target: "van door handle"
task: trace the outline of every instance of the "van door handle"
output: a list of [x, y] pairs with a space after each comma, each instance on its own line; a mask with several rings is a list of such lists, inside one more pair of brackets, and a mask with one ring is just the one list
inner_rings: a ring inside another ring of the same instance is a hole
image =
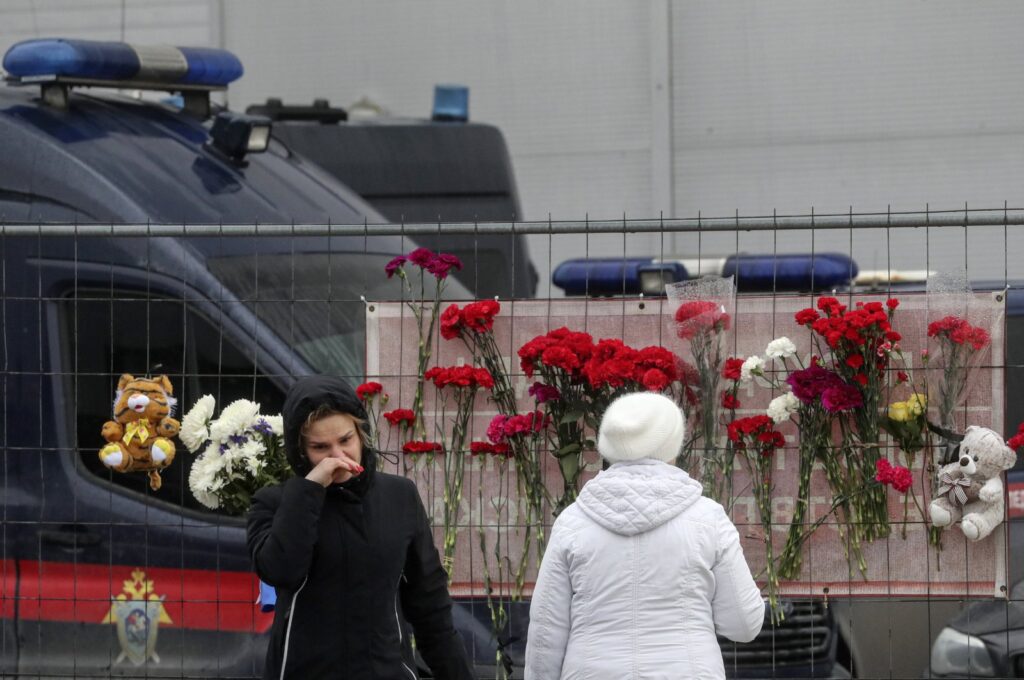
[[60, 528], [53, 530], [43, 529], [38, 531], [38, 535], [42, 542], [67, 548], [78, 549], [98, 545], [102, 542], [102, 536], [89, 530], [84, 525], [65, 525]]

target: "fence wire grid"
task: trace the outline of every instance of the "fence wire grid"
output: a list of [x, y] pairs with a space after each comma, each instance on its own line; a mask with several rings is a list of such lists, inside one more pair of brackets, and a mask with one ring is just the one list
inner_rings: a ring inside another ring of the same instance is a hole
[[[1024, 257], [1024, 208], [993, 209], [746, 216], [499, 223], [218, 225], [0, 223], [0, 416], [2, 552], [0, 558], [0, 673], [7, 677], [259, 677], [270, 618], [255, 602], [257, 586], [245, 547], [243, 519], [203, 506], [188, 488], [193, 456], [181, 443], [156, 492], [142, 473], [112, 473], [97, 457], [120, 375], [168, 375], [182, 417], [203, 394], [214, 395], [218, 409], [239, 398], [254, 400], [263, 414], [279, 414], [286, 388], [297, 376], [314, 373], [338, 374], [356, 385], [371, 377], [393, 387], [386, 410], [409, 405], [415, 384], [416, 326], [408, 303], [416, 301], [384, 265], [421, 245], [457, 254], [465, 266], [449, 278], [444, 305], [497, 297], [508, 323], [501, 350], [521, 402], [529, 385], [515, 352], [523, 336], [575, 323], [574, 330], [623, 339], [645, 333], [645, 342], [683, 354], [684, 345], [664, 322], [672, 314], [663, 295], [641, 295], [626, 273], [637, 262], [681, 264], [691, 278], [722, 274], [739, 256], [773, 262], [787, 255], [841, 254], [854, 263], [845, 282], [823, 286], [821, 270], [808, 272], [809, 284], [783, 288], [774, 276], [756, 286], [740, 278], [735, 310], [765, 310], [770, 335], [753, 337], [738, 326], [729, 336], [728, 356], [741, 356], [777, 336], [798, 334], [790, 307], [831, 294], [846, 301], [924, 296], [930, 280], [949, 272], [964, 272], [976, 293], [991, 292], [1006, 306], [1003, 345], [978, 372], [1003, 388], [1003, 404], [966, 403], [960, 418], [981, 414], [1007, 438], [1024, 419]], [[982, 630], [986, 654], [967, 661], [969, 677], [1024, 677], [1024, 656], [1015, 636], [1021, 613], [1022, 540], [1012, 487], [1021, 462], [1010, 473], [1010, 518], [983, 559], [965, 542], [950, 544], [940, 559], [969, 575], [1003, 560], [1006, 572], [993, 571], [994, 593], [965, 583], [961, 590], [927, 586], [912, 594], [884, 585], [887, 575], [920, 571], [928, 585], [939, 555], [925, 544], [918, 558], [897, 547], [897, 532], [883, 542], [880, 589], [859, 593], [861, 577], [852, 570], [830, 585], [798, 577], [783, 598], [788, 617], [747, 645], [722, 642], [728, 675], [737, 677], [954, 677], [932, 667], [931, 644], [956, 616], [958, 630]], [[524, 530], [515, 470], [493, 459], [467, 459], [464, 509], [457, 516], [458, 532], [452, 592], [476, 633], [470, 650], [481, 677], [506, 677], [499, 652], [512, 662], [512, 677], [521, 677], [529, 588], [538, 555], [532, 552], [526, 588], [518, 591], [510, 570]], [[384, 470], [415, 477], [443, 547], [444, 463], [403, 456], [395, 434], [380, 422], [381, 448], [391, 455]], [[602, 282], [591, 273], [570, 296], [551, 279], [558, 266], [573, 258], [620, 266]], [[434, 328], [435, 365], [471, 360], [466, 351], [447, 345]], [[482, 398], [467, 439], [482, 442], [495, 407]], [[487, 585], [508, 618], [495, 633], [486, 601]], [[775, 507], [773, 536], [781, 543], [793, 506]], [[749, 553], [761, 526], [734, 515]], [[805, 564], [843, 547], [837, 542], [808, 549]], [[543, 469], [545, 487], [559, 489], [558, 467], [549, 460]], [[585, 481], [602, 468], [596, 452], [587, 451]], [[450, 406], [429, 398], [428, 415], [443, 420]], [[546, 505], [545, 531], [554, 518]]]

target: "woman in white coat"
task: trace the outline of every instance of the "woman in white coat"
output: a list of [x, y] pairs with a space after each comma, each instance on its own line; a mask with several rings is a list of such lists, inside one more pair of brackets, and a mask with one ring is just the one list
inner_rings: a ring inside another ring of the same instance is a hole
[[761, 630], [766, 607], [743, 556], [737, 530], [720, 504], [702, 496], [702, 486], [673, 464], [684, 439], [684, 420], [674, 401], [650, 392], [623, 395], [609, 406], [599, 428], [598, 451], [612, 465], [585, 485], [577, 501], [556, 518], [532, 598], [525, 671], [526, 680], [589, 680], [726, 678], [717, 634], [738, 642], [750, 642]]

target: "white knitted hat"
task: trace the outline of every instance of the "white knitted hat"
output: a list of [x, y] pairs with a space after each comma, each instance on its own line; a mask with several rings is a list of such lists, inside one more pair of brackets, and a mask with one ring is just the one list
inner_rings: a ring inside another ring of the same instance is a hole
[[674, 460], [682, 447], [685, 431], [683, 416], [675, 402], [663, 395], [649, 392], [626, 394], [615, 400], [606, 410], [600, 425], [597, 448], [602, 457], [611, 463], [649, 458], [669, 462]]

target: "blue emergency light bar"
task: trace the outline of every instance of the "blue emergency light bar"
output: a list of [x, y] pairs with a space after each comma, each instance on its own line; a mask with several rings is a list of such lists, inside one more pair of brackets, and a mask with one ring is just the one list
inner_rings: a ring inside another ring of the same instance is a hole
[[[849, 285], [860, 271], [851, 257], [838, 253], [814, 253], [816, 254], [734, 255], [723, 259], [718, 270], [709, 270], [702, 266], [701, 272], [736, 277], [737, 288], [742, 291], [758, 292], [787, 291], [819, 291]], [[680, 261], [625, 257], [627, 258], [610, 258], [570, 259], [558, 265], [552, 275], [552, 282], [568, 295], [608, 296], [615, 295], [664, 295], [664, 284], [689, 279], [686, 269]]]
[[642, 281], [652, 272], [660, 283], [662, 292], [664, 283], [688, 278], [686, 270], [679, 262], [655, 262], [653, 258], [644, 258], [599, 258], [567, 260], [556, 267], [552, 275], [553, 283], [564, 290], [567, 295], [584, 295], [597, 296], [653, 294], [643, 288]]
[[736, 255], [728, 257], [722, 265], [722, 277], [735, 276], [738, 290], [767, 292], [778, 291], [822, 291], [849, 284], [860, 273], [856, 264], [849, 256], [838, 253], [814, 253], [816, 254]]
[[158, 46], [140, 46], [126, 43], [71, 39], [34, 39], [17, 43], [7, 50], [3, 60], [3, 68], [12, 79], [22, 83], [41, 83], [49, 81], [81, 82], [91, 84], [109, 83], [129, 86], [147, 84], [173, 84], [175, 89], [221, 89], [242, 76], [244, 67], [234, 54], [223, 49]]

